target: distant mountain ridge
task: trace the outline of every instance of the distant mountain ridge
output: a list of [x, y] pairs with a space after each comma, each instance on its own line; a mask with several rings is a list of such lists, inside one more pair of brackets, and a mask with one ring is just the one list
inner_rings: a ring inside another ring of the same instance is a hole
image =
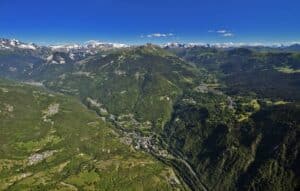
[[[71, 51], [80, 51], [95, 52], [98, 50], [107, 50], [112, 49], [127, 48], [132, 47], [138, 45], [131, 45], [122, 43], [100, 42], [102, 41], [92, 40], [88, 41], [82, 44], [74, 43], [59, 44], [55, 45], [50, 45], [42, 46], [35, 43], [27, 43], [14, 39], [10, 39], [0, 38], [0, 50], [7, 50], [20, 49], [35, 50], [41, 48], [48, 48], [54, 51], [62, 51], [66, 52]], [[272, 44], [254, 43], [235, 43], [231, 42], [225, 43], [188, 43], [172, 42], [159, 45], [160, 47], [165, 48], [186, 48], [201, 47], [224, 48], [237, 48], [241, 47], [248, 48], [261, 49], [265, 49], [272, 50], [270, 49], [285, 51], [300, 51], [300, 43], [297, 42], [284, 44], [276, 43]]]
[[25, 43], [18, 41], [20, 40], [12, 39], [4, 39], [0, 38], [0, 49], [8, 49], [8, 50], [16, 48], [23, 49], [35, 50], [39, 47], [38, 46], [32, 43]]
[[87, 42], [83, 44], [67, 44], [51, 45], [43, 46], [32, 43], [27, 43], [14, 39], [8, 39], [0, 38], [0, 50], [14, 51], [18, 50], [21, 51], [37, 51], [43, 49], [47, 50], [48, 51], [61, 52], [82, 53], [91, 54], [95, 54], [101, 51], [115, 49], [125, 48], [130, 47], [129, 45], [118, 43], [107, 43], [93, 40]]

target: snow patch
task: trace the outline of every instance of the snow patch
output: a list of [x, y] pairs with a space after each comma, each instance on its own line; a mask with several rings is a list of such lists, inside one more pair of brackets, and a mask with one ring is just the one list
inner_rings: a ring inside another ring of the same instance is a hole
[[22, 44], [18, 46], [18, 48], [25, 49], [37, 50], [36, 49], [36, 47], [34, 45], [26, 44]]

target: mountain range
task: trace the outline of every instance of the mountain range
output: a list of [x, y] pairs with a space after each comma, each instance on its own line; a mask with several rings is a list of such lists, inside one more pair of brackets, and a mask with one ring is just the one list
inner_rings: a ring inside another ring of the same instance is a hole
[[0, 39], [0, 75], [3, 79], [0, 84], [1, 124], [0, 168], [2, 189], [28, 189], [32, 186], [37, 189], [72, 190], [296, 190], [300, 189], [299, 153], [300, 149], [299, 133], [300, 97], [300, 46], [296, 44], [288, 46], [271, 47], [267, 46], [182, 44], [178, 43], [171, 43], [164, 45], [149, 44], [137, 46], [92, 41], [82, 45], [41, 46], [24, 43], [16, 40]]

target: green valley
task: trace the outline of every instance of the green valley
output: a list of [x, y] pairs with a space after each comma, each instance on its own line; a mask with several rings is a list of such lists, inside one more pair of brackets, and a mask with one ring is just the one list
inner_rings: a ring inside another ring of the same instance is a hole
[[74, 98], [61, 95], [28, 85], [1, 80], [0, 85], [0, 143], [0, 190], [124, 190], [174, 190], [184, 188], [171, 168], [156, 160], [148, 154], [136, 150], [129, 145], [123, 143], [118, 133], [109, 124], [104, 122], [94, 113], [81, 104]]
[[27, 189], [42, 190], [247, 190], [298, 190], [300, 186], [299, 130], [300, 102], [299, 70], [300, 66], [299, 52], [281, 48], [237, 47], [222, 48], [205, 46], [160, 47], [152, 44], [147, 44], [142, 46], [92, 49], [85, 47], [72, 49], [54, 50], [46, 47], [25, 51], [20, 49], [0, 51], [0, 76], [14, 81], [2, 80], [0, 84], [1, 123], [0, 178], [2, 189], [13, 190]]

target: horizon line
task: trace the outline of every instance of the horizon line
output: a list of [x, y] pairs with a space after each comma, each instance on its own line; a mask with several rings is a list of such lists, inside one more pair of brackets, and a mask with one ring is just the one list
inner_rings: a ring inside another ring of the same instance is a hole
[[30, 40], [19, 40], [18, 38], [14, 38], [0, 37], [0, 39], [15, 40], [23, 43], [30, 44], [34, 44], [40, 46], [49, 46], [70, 45], [82, 45], [82, 46], [90, 43], [91, 42], [107, 44], [122, 44], [132, 46], [136, 46], [148, 44], [161, 45], [181, 44], [190, 45], [200, 46], [215, 45], [220, 46], [224, 45], [239, 46], [279, 46], [277, 47], [284, 46], [289, 46], [297, 44], [300, 44], [300, 41], [294, 40], [296, 41], [283, 41], [279, 42], [273, 41], [266, 42], [258, 41], [248, 41], [250, 42], [243, 41], [235, 42], [231, 41], [227, 42], [225, 41], [221, 42], [213, 41], [208, 42], [200, 41], [179, 41], [159, 42], [155, 42], [151, 41], [147, 42], [133, 43], [116, 41], [112, 41], [93, 39], [79, 42], [78, 40], [76, 43], [76, 40], [67, 42], [68, 41], [62, 42], [56, 42], [52, 43], [48, 42], [38, 41], [35, 42]]

